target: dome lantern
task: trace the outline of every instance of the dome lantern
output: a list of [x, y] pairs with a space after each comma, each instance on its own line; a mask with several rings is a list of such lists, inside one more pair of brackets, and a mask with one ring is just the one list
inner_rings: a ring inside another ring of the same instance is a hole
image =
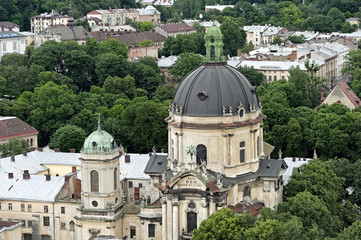
[[221, 31], [217, 26], [213, 24], [213, 26], [209, 29], [204, 37], [205, 38], [206, 56], [206, 62], [223, 62], [225, 61], [225, 57], [223, 55], [223, 35]]

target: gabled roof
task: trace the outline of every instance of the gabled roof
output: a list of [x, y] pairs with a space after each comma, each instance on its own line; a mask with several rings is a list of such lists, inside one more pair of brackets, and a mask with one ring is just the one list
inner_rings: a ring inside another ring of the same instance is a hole
[[21, 222], [9, 221], [0, 221], [0, 233], [7, 230], [11, 230], [16, 228], [23, 225], [22, 224]]
[[164, 42], [166, 38], [163, 36], [157, 33], [152, 31], [132, 32], [128, 32], [124, 33], [120, 32], [114, 32], [100, 31], [98, 32], [92, 32], [92, 33], [94, 37], [97, 41], [103, 41], [110, 38], [113, 38], [119, 41], [124, 43], [128, 46], [134, 46], [139, 42], [146, 40], [144, 39], [150, 40], [153, 42]]
[[29, 179], [23, 179], [23, 174], [14, 174], [13, 178], [9, 179], [8, 174], [0, 171], [0, 199], [4, 199], [24, 201], [55, 202], [55, 198], [64, 185], [65, 181], [64, 177], [56, 177], [52, 176], [50, 180], [46, 182], [46, 177], [39, 175], [31, 175]]
[[120, 179], [121, 181], [125, 179], [136, 179], [145, 180], [150, 179], [149, 175], [145, 174], [144, 171], [147, 164], [150, 158], [148, 154], [127, 154], [130, 158], [130, 162], [129, 163], [125, 162], [125, 155], [122, 155], [119, 161], [120, 162], [119, 166], [120, 172]]
[[0, 23], [0, 27], [11, 28], [19, 28], [19, 25], [16, 24], [8, 21], [1, 21]]
[[[16, 117], [10, 117], [0, 117], [0, 140], [2, 139], [6, 139], [10, 138], [23, 136], [31, 134], [38, 134], [38, 131], [34, 128], [29, 125]], [[1, 35], [0, 33], [0, 37], [1, 39]]]
[[61, 36], [61, 40], [63, 41], [72, 40], [84, 40], [92, 37], [91, 33], [90, 33], [83, 28], [85, 27], [80, 26], [76, 26], [72, 28], [62, 25], [56, 25], [45, 29], [42, 33], [38, 34], [41, 35], [45, 34], [50, 31], [54, 33], [54, 34], [58, 34]]
[[184, 32], [195, 31], [196, 29], [184, 23], [175, 23], [171, 24], [168, 24], [159, 26], [162, 28], [162, 29], [168, 33]]
[[77, 166], [81, 165], [79, 158], [81, 153], [74, 153], [52, 152], [47, 152], [33, 151], [27, 153], [26, 156], [22, 154], [16, 155], [14, 157], [15, 161], [11, 161], [11, 157], [1, 158], [0, 161], [1, 170], [7, 173], [14, 173], [23, 174], [24, 170], [28, 170], [30, 174], [36, 174], [44, 171], [49, 169], [43, 165], [60, 165]]
[[360, 105], [360, 100], [352, 90], [346, 83], [345, 81], [340, 81], [331, 91], [326, 97], [321, 104], [329, 97], [333, 96], [336, 89], [340, 89], [344, 94], [350, 101], [355, 107], [361, 106]]

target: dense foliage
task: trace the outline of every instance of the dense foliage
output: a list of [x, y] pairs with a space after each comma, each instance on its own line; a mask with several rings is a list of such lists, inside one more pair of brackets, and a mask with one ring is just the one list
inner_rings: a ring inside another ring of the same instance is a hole
[[101, 112], [102, 127], [115, 137], [117, 143], [134, 152], [149, 152], [154, 144], [159, 149], [166, 148], [167, 139], [166, 126], [164, 120], [167, 116], [168, 103], [173, 96], [174, 90], [161, 84], [162, 78], [156, 62], [150, 57], [144, 58], [135, 63], [127, 62], [127, 47], [114, 39], [110, 39], [99, 43], [93, 39], [88, 39], [85, 45], [80, 45], [72, 41], [62, 42], [48, 41], [36, 49], [28, 48], [27, 55], [7, 54], [0, 64], [0, 94], [9, 96], [9, 99], [3, 99], [0, 103], [0, 115], [14, 115], [27, 122], [39, 131], [39, 146], [45, 146], [50, 142], [50, 146], [65, 151], [75, 148], [78, 152], [86, 136], [96, 129], [97, 114]]

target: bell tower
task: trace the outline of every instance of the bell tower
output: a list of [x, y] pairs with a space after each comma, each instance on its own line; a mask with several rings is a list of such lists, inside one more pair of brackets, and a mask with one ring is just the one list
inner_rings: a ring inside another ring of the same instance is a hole
[[108, 133], [100, 128], [100, 118], [99, 116], [97, 130], [90, 134], [86, 139], [83, 146], [80, 159], [82, 172], [81, 199], [81, 203], [79, 207], [77, 219], [79, 224], [81, 221], [82, 230], [78, 231], [84, 236], [92, 236], [101, 234], [120, 235], [121, 227], [117, 227], [120, 223], [119, 215], [123, 207], [121, 200], [119, 177], [119, 165], [120, 151], [113, 137]]
[[221, 31], [217, 26], [213, 25], [207, 32], [207, 33], [204, 38], [205, 38], [206, 56], [206, 62], [224, 62], [225, 60], [224, 56], [223, 55], [223, 36]]

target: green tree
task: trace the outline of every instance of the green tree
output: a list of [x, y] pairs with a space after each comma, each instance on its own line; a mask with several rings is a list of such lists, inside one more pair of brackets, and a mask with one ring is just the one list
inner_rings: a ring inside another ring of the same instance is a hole
[[136, 86], [137, 88], [141, 88], [145, 90], [150, 94], [154, 92], [161, 82], [161, 80], [159, 72], [154, 70], [155, 69], [150, 66], [143, 63], [142, 63], [137, 62], [139, 63], [134, 63], [132, 66], [132, 74], [130, 74], [134, 77]]
[[115, 76], [122, 77], [127, 75], [128, 69], [127, 71], [128, 64], [125, 58], [121, 55], [117, 55], [113, 53], [106, 53], [98, 55], [97, 59], [95, 73], [96, 71], [99, 81], [98, 86], [102, 86], [105, 80], [108, 76]]
[[59, 128], [65, 125], [66, 121], [69, 120], [74, 113], [73, 104], [75, 100], [75, 96], [72, 92], [68, 87], [63, 85], [59, 86], [52, 82], [49, 82], [44, 85], [35, 89], [32, 97], [32, 101], [34, 105], [34, 110], [31, 111], [29, 118], [32, 126], [39, 130], [39, 145], [43, 146], [47, 144], [49, 140], [51, 135]]
[[152, 41], [147, 39], [144, 40], [136, 43], [136, 46], [141, 47], [148, 47], [152, 46]]
[[356, 220], [352, 225], [347, 228], [346, 228], [337, 236], [337, 240], [348, 240], [352, 239], [356, 240], [360, 239], [361, 233], [361, 222], [360, 220]]
[[56, 130], [56, 131], [52, 136], [49, 143], [49, 147], [53, 149], [56, 148], [60, 148], [61, 153], [62, 152], [69, 152], [71, 148], [72, 149], [75, 149], [76, 152], [80, 152], [81, 149], [83, 144], [86, 137], [86, 135], [85, 131], [81, 128], [77, 126], [73, 125], [66, 125]]
[[3, 158], [8, 157], [12, 155], [17, 155], [23, 153], [25, 150], [26, 152], [30, 151], [29, 144], [26, 140], [22, 139], [10, 139], [9, 142], [5, 143], [0, 145], [0, 152], [2, 152], [1, 157]]
[[175, 62], [169, 69], [170, 74], [178, 80], [176, 81], [178, 81], [184, 77], [188, 73], [202, 65], [203, 61], [203, 57], [197, 54], [191, 53], [182, 53]]
[[[306, 191], [297, 193], [295, 196], [289, 198], [286, 202], [279, 204], [277, 209], [278, 213], [290, 213], [295, 216], [299, 217], [302, 221], [303, 225], [306, 229], [308, 237], [312, 239], [323, 239], [326, 237], [334, 237], [338, 231], [340, 226], [338, 219], [334, 216], [332, 214], [325, 203], [319, 197], [312, 194]], [[317, 236], [313, 234], [317, 232]]]
[[255, 69], [254, 70], [253, 66], [251, 67], [245, 66], [245, 67], [240, 66], [238, 69], [249, 81], [252, 85], [257, 86], [261, 85], [261, 84], [265, 83], [265, 79], [263, 74], [259, 72]]
[[111, 38], [108, 39], [100, 43], [100, 52], [105, 53], [112, 53], [116, 55], [121, 56], [126, 59], [128, 55], [128, 51], [127, 46], [123, 43], [122, 43], [115, 39]]
[[140, 22], [139, 25], [139, 30], [144, 31], [151, 31], [154, 27], [155, 26], [151, 23], [153, 22]]
[[1, 59], [0, 65], [5, 66], [9, 65], [24, 66], [25, 64], [25, 59], [23, 54], [15, 53], [8, 53], [4, 55], [3, 55]]
[[192, 239], [196, 240], [213, 239], [231, 240], [236, 239], [243, 239], [246, 229], [254, 225], [255, 219], [248, 213], [237, 216], [233, 211], [228, 208], [223, 208], [208, 216], [207, 219], [202, 221], [199, 227], [192, 232]]
[[220, 28], [222, 30], [224, 46], [224, 55], [236, 56], [237, 54], [237, 49], [241, 49], [244, 46], [246, 38], [246, 33], [242, 30], [239, 28], [243, 27], [234, 19], [230, 17], [225, 17], [225, 19], [222, 24]]
[[294, 173], [289, 183], [286, 185], [284, 190], [288, 197], [292, 197], [297, 195], [298, 193], [306, 191], [322, 200], [329, 211], [335, 214], [339, 209], [339, 202], [343, 194], [343, 189], [344, 179], [337, 176], [333, 171], [329, 163], [318, 160], [313, 160], [308, 164], [303, 165], [300, 169], [300, 173]]
[[292, 43], [297, 44], [303, 43], [305, 42], [305, 38], [304, 35], [300, 34], [302, 35], [296, 36], [297, 35], [288, 36], [287, 40], [291, 41]]
[[168, 105], [153, 102], [145, 100], [146, 101], [136, 102], [140, 99], [135, 98], [131, 104], [125, 108], [121, 115], [121, 123], [120, 125], [125, 136], [123, 142], [125, 147], [127, 147], [129, 152], [134, 152], [145, 153], [149, 152], [153, 145], [160, 149], [165, 149], [167, 144], [167, 131], [166, 124], [164, 121], [168, 114]]
[[281, 45], [285, 43], [286, 42], [279, 37], [280, 36], [275, 36], [273, 39], [272, 45], [273, 44]]

